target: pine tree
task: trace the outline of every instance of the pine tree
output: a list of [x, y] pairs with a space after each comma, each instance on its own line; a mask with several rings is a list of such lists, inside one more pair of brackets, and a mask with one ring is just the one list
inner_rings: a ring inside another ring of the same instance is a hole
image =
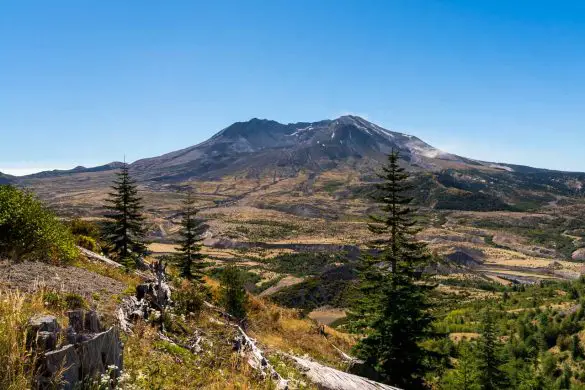
[[470, 343], [462, 342], [459, 347], [459, 354], [455, 370], [449, 371], [444, 380], [444, 388], [456, 390], [480, 390], [479, 377], [476, 361], [476, 357]]
[[[190, 279], [195, 279], [200, 282], [203, 275], [202, 270], [204, 267], [203, 260], [205, 257], [201, 252], [201, 247], [202, 235], [205, 231], [205, 226], [201, 220], [196, 219], [198, 210], [195, 207], [193, 193], [189, 191], [186, 198], [182, 212], [181, 228], [179, 232], [181, 239], [177, 242], [180, 246], [177, 248], [178, 252], [177, 257], [180, 267], [180, 275], [185, 278]], [[192, 272], [195, 268], [195, 273]]]
[[582, 360], [584, 354], [581, 345], [579, 337], [576, 334], [572, 336], [570, 349], [572, 357], [574, 361], [578, 361]]
[[479, 343], [479, 367], [481, 374], [482, 390], [492, 390], [505, 388], [507, 383], [507, 379], [504, 372], [500, 368], [503, 364], [498, 344], [495, 321], [492, 314], [489, 310], [484, 314], [483, 327]]
[[247, 293], [244, 287], [244, 283], [242, 275], [242, 271], [232, 264], [224, 268], [221, 278], [222, 286], [221, 295], [221, 299], [224, 307], [229, 314], [240, 320], [244, 320], [246, 316]]
[[366, 335], [356, 346], [356, 354], [379, 373], [380, 380], [393, 385], [410, 389], [422, 387], [425, 368], [425, 358], [430, 355], [419, 346], [422, 340], [432, 335], [430, 325], [433, 319], [429, 312], [428, 292], [433, 288], [420, 280], [424, 266], [430, 262], [430, 255], [424, 243], [417, 241], [415, 236], [420, 230], [416, 228], [413, 214], [414, 210], [409, 207], [412, 199], [405, 194], [411, 189], [406, 171], [399, 166], [399, 156], [397, 152], [391, 152], [387, 165], [380, 176], [382, 180], [373, 198], [381, 204], [382, 215], [373, 216], [369, 229], [378, 239], [372, 245], [373, 255], [364, 256], [360, 269], [360, 296], [350, 314], [350, 320], [354, 330]]
[[140, 263], [140, 258], [146, 253], [145, 239], [144, 218], [141, 213], [142, 207], [142, 200], [138, 195], [136, 182], [130, 177], [128, 165], [125, 163], [120, 172], [117, 173], [117, 177], [112, 187], [114, 192], [109, 193], [108, 205], [105, 207], [108, 211], [105, 217], [109, 220], [106, 224], [105, 229], [105, 238], [111, 245], [117, 261], [124, 264], [129, 268], [131, 268]]

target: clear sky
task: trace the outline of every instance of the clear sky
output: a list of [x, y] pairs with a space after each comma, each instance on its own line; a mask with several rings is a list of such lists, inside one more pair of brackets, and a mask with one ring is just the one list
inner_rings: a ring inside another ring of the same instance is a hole
[[312, 121], [354, 113], [390, 129], [412, 134], [441, 149], [473, 158], [585, 172], [585, 2], [547, 1], [499, 1], [335, 0], [197, 1], [101, 0], [87, 1], [5, 0], [0, 3], [0, 171], [17, 174], [47, 169], [97, 165], [124, 158], [131, 161], [197, 144], [233, 122], [258, 117], [285, 122]]

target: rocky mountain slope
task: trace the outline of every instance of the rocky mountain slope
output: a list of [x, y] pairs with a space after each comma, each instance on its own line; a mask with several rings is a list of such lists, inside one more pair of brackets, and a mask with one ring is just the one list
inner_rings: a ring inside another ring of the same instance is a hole
[[[263, 119], [253, 119], [246, 122], [237, 122], [222, 130], [205, 142], [160, 156], [138, 160], [130, 165], [131, 173], [145, 187], [157, 192], [175, 191], [183, 185], [209, 183], [209, 196], [217, 195], [235, 184], [212, 184], [231, 180], [266, 181], [265, 187], [286, 179], [307, 177], [300, 185], [306, 195], [317, 189], [315, 185], [318, 177], [352, 177], [344, 182], [326, 179], [322, 189], [331, 192], [337, 185], [336, 198], [348, 199], [362, 197], [377, 179], [376, 173], [390, 151], [395, 150], [400, 152], [405, 165], [415, 177], [417, 191], [413, 194], [419, 204], [433, 208], [478, 211], [510, 210], [515, 211], [534, 210], [547, 205], [553, 205], [580, 194], [585, 180], [585, 174], [554, 171], [500, 163], [479, 161], [444, 152], [413, 136], [388, 130], [357, 116], [343, 116], [333, 120], [285, 124]], [[112, 181], [114, 172], [122, 163], [115, 162], [92, 168], [79, 167], [63, 171], [50, 171], [13, 179], [18, 184], [30, 187], [47, 200], [58, 199], [58, 207], [67, 207], [75, 202], [79, 206], [86, 204], [89, 196], [102, 194]], [[229, 195], [220, 199], [232, 203], [264, 187], [255, 186], [245, 191], [229, 190]], [[287, 192], [294, 193], [299, 188], [291, 187]], [[80, 199], [68, 200], [72, 194]]]
[[278, 175], [290, 175], [302, 170], [321, 171], [347, 164], [351, 166], [363, 168], [384, 160], [386, 155], [393, 149], [400, 151], [405, 159], [412, 165], [428, 169], [438, 169], [441, 165], [441, 161], [466, 164], [469, 160], [443, 152], [427, 144], [415, 137], [387, 130], [356, 116], [344, 116], [337, 119], [308, 123], [283, 124], [273, 121], [261, 119], [253, 119], [247, 122], [238, 122], [222, 130], [207, 141], [194, 146], [157, 157], [140, 160], [132, 164], [131, 168], [142, 179], [169, 180], [183, 180], [193, 178], [218, 178], [223, 176], [240, 174], [255, 175], [276, 171]]

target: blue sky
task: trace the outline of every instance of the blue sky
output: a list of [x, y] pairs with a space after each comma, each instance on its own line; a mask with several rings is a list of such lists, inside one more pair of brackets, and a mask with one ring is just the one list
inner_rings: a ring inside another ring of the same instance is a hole
[[391, 1], [296, 0], [244, 1], [120, 1], [4, 0], [0, 6], [0, 171], [18, 174], [47, 169], [97, 165], [126, 157], [128, 161], [160, 154], [201, 142], [230, 123], [258, 117], [287, 122], [321, 120], [351, 112], [385, 127], [415, 135], [440, 149], [474, 158], [585, 172], [585, 6], [582, 2], [542, 1]]

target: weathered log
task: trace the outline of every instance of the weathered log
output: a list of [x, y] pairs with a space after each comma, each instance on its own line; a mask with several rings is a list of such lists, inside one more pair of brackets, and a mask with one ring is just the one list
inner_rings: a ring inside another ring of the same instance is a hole
[[[90, 259], [95, 261], [99, 261], [113, 267], [122, 269], [123, 265], [112, 260], [106, 257], [89, 250], [79, 246], [77, 247], [81, 253]], [[152, 277], [148, 273], [139, 270], [135, 270], [134, 273], [144, 279], [149, 279]]]
[[[219, 313], [228, 321], [226, 324], [237, 329], [240, 334], [241, 339], [234, 340], [234, 348], [243, 355], [248, 356], [248, 364], [253, 368], [257, 370], [264, 376], [268, 375], [276, 384], [278, 389], [288, 389], [288, 380], [285, 380], [274, 368], [265, 357], [263, 351], [256, 345], [256, 341], [247, 335], [235, 317], [206, 301], [205, 300], [204, 305], [209, 308]], [[229, 321], [237, 321], [237, 323], [233, 323]]]
[[178, 346], [188, 350], [196, 354], [200, 353], [202, 351], [201, 342], [203, 341], [203, 337], [197, 334], [191, 339], [192, 341], [188, 344], [183, 343], [179, 341], [173, 337], [162, 332], [159, 332], [158, 335], [160, 339], [167, 342]]
[[288, 389], [288, 380], [285, 380], [273, 367], [264, 356], [264, 352], [256, 345], [256, 341], [248, 336], [239, 325], [229, 324], [236, 327], [240, 333], [242, 339], [237, 341], [240, 353], [248, 357], [248, 364], [253, 368], [262, 373], [263, 376], [269, 375], [270, 378], [275, 382], [278, 389]]
[[293, 361], [309, 380], [318, 386], [321, 390], [401, 390], [395, 387], [383, 384], [352, 374], [340, 371], [330, 367], [323, 365], [311, 360], [287, 354], [282, 354], [286, 357]]

